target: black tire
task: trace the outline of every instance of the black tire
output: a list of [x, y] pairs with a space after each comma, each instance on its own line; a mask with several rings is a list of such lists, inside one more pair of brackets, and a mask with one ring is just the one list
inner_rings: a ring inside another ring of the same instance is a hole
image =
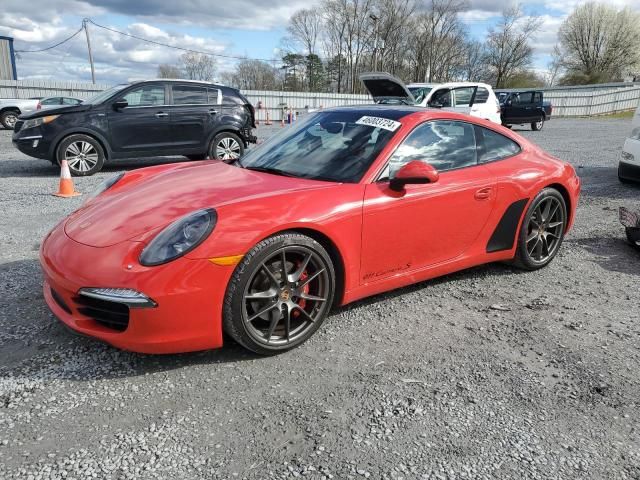
[[[222, 132], [214, 137], [209, 148], [208, 155], [210, 159], [221, 160], [230, 163], [241, 157], [244, 153], [244, 149], [245, 145], [243, 140], [236, 134], [229, 132]], [[226, 153], [222, 153], [223, 149]]]
[[[223, 307], [223, 327], [225, 332], [245, 348], [262, 355], [270, 355], [287, 351], [300, 345], [313, 335], [324, 321], [332, 305], [335, 291], [335, 270], [330, 257], [321, 244], [309, 237], [296, 233], [281, 233], [263, 240], [247, 253], [237, 266], [228, 284]], [[285, 276], [280, 266], [285, 263], [287, 282], [281, 282]]]
[[200, 160], [204, 160], [208, 158], [208, 154], [206, 153], [202, 153], [204, 154], [195, 154], [183, 155], [190, 160], [195, 161]]
[[631, 245], [637, 249], [640, 249], [640, 228], [631, 227], [627, 227], [625, 230], [626, 236], [628, 241]]
[[[528, 270], [537, 270], [549, 264], [553, 259], [559, 250], [563, 240], [567, 224], [567, 210], [566, 203], [562, 195], [554, 188], [545, 188], [537, 194], [531, 203], [523, 219], [517, 241], [517, 250], [513, 263], [520, 268]], [[545, 209], [549, 203], [550, 206], [547, 212], [547, 218], [544, 218]], [[542, 228], [535, 229], [540, 224]], [[540, 251], [540, 257], [536, 258]]]
[[544, 125], [544, 118], [542, 118], [537, 122], [532, 122], [531, 125], [531, 129], [534, 131], [539, 131], [543, 129]]
[[14, 110], [8, 110], [0, 114], [0, 122], [5, 129], [13, 130], [18, 117], [21, 112]]
[[105, 155], [103, 148], [99, 142], [90, 136], [82, 134], [73, 134], [63, 139], [59, 145], [56, 152], [56, 160], [59, 165], [63, 159], [67, 159], [71, 176], [90, 176], [100, 171], [104, 165]]

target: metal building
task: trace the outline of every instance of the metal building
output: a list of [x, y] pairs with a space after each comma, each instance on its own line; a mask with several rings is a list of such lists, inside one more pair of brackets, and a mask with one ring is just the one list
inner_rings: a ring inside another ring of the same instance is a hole
[[0, 36], [0, 80], [17, 80], [17, 75], [13, 45], [13, 38], [4, 36]]

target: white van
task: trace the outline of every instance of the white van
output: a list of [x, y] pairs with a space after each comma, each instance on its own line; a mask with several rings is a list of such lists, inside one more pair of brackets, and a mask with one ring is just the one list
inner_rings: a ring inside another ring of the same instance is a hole
[[630, 135], [624, 143], [618, 168], [618, 176], [620, 181], [624, 183], [633, 182], [640, 182], [640, 105], [639, 105], [632, 119], [632, 130]]
[[491, 86], [487, 84], [474, 82], [452, 82], [439, 84], [417, 83], [406, 85], [400, 80], [387, 73], [374, 72], [362, 74], [360, 79], [372, 96], [376, 103], [401, 103], [418, 105], [424, 107], [439, 108], [466, 114], [501, 124], [501, 112], [498, 100]]

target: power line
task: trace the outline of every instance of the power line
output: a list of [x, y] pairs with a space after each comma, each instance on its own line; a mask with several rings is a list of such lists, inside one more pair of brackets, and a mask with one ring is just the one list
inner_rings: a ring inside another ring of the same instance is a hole
[[60, 42], [56, 43], [57, 44], [42, 49], [32, 50], [15, 50], [16, 53], [34, 53], [47, 51], [57, 47], [67, 42], [73, 38], [80, 33], [83, 29], [83, 27], [79, 29], [73, 34]]
[[241, 60], [258, 60], [266, 62], [273, 62], [275, 59], [252, 58], [241, 56], [237, 56], [220, 54], [207, 51], [191, 49], [168, 44], [160, 42], [124, 32], [99, 24], [88, 18], [84, 20], [100, 28], [122, 35], [142, 41], [153, 44], [183, 51], [207, 55], [217, 57]]

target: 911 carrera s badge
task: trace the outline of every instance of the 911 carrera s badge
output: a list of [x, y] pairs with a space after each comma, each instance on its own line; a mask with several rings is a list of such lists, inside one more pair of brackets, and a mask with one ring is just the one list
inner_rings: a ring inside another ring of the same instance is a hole
[[389, 131], [394, 131], [398, 129], [401, 125], [401, 123], [396, 121], [380, 117], [367, 116], [363, 116], [358, 120], [354, 123], [361, 125], [365, 125], [378, 128], [382, 128]]

